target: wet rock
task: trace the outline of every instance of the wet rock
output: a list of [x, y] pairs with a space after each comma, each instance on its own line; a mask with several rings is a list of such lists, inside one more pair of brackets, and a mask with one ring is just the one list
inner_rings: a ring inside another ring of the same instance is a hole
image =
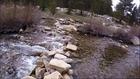
[[49, 67], [52, 68], [53, 68], [61, 72], [66, 71], [70, 68], [71, 68], [71, 65], [66, 63], [65, 61], [56, 59], [52, 59], [49, 64]]
[[33, 74], [35, 74], [35, 70], [37, 67], [38, 66], [34, 65], [31, 70], [29, 74], [31, 76]]
[[134, 36], [131, 40], [131, 42], [135, 45], [140, 45], [140, 39], [136, 36]]
[[54, 58], [58, 59], [62, 59], [62, 60], [67, 58], [67, 57], [61, 54], [55, 54]]
[[21, 41], [25, 41], [27, 39], [23, 36], [19, 36], [19, 38]]
[[27, 76], [22, 78], [23, 79], [37, 79], [31, 76]]
[[43, 60], [43, 62], [45, 66], [46, 71], [48, 71], [49, 67], [49, 62], [47, 60]]
[[45, 72], [45, 68], [42, 68], [38, 67], [37, 69], [36, 67], [35, 74], [37, 79], [42, 79]]
[[68, 45], [67, 43], [66, 49], [69, 49], [75, 51], [77, 50], [77, 46], [69, 43]]
[[44, 65], [44, 63], [42, 59], [37, 59], [36, 63], [37, 67], [43, 67]]
[[68, 74], [64, 74], [63, 77], [63, 79], [71, 79], [69, 75]]
[[57, 71], [54, 72], [44, 77], [44, 79], [62, 79], [62, 77], [61, 73], [60, 73]]
[[49, 51], [48, 54], [48, 56], [52, 56], [56, 54], [56, 52], [54, 51]]

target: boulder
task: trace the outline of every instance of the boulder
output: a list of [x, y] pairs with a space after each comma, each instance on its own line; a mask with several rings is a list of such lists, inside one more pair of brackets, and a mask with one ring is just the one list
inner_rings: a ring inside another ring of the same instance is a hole
[[67, 63], [72, 63], [73, 61], [73, 59], [69, 58], [65, 59], [62, 60], [65, 61]]
[[45, 26], [44, 29], [46, 31], [50, 31], [52, 29], [49, 27]]
[[68, 51], [64, 54], [68, 57], [70, 57], [70, 52]]
[[57, 71], [54, 72], [46, 76], [44, 76], [44, 79], [62, 79], [62, 77], [61, 73], [60, 73]]
[[76, 27], [72, 25], [62, 25], [59, 27], [67, 31], [77, 31]]
[[71, 21], [69, 22], [75, 23], [75, 22], [72, 18], [68, 19]]
[[61, 54], [55, 54], [54, 58], [63, 60], [64, 59], [68, 58], [67, 57]]
[[35, 73], [35, 69], [38, 67], [35, 65], [34, 65], [31, 70], [29, 74], [30, 76]]
[[65, 61], [56, 59], [52, 59], [49, 64], [49, 67], [52, 68], [53, 68], [61, 72], [66, 71], [70, 68], [71, 68], [71, 65], [66, 63]]
[[69, 49], [75, 51], [77, 50], [77, 46], [69, 43], [68, 45], [67, 43], [66, 49]]
[[45, 76], [49, 75], [51, 73], [49, 72], [45, 72], [44, 75]]
[[47, 60], [43, 60], [43, 62], [45, 66], [46, 71], [48, 71], [49, 67], [49, 62]]
[[31, 76], [26, 76], [21, 79], [37, 79]]
[[38, 79], [42, 79], [44, 75], [45, 71], [45, 68], [42, 68], [38, 67], [37, 69], [36, 67], [35, 74], [36, 78]]
[[64, 74], [63, 77], [63, 79], [71, 79], [69, 75], [68, 74]]
[[42, 59], [37, 59], [36, 62], [37, 67], [43, 67], [44, 65], [44, 63]]
[[52, 56], [56, 54], [56, 52], [54, 51], [49, 51], [48, 54], [48, 56]]
[[140, 39], [136, 36], [134, 36], [131, 40], [131, 42], [135, 45], [140, 45]]

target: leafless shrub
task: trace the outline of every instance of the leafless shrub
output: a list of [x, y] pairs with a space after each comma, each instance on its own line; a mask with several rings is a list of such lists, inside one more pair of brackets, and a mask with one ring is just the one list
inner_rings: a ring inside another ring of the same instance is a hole
[[129, 34], [134, 35], [132, 36], [136, 36], [140, 38], [140, 27], [136, 27], [135, 26], [131, 27], [131, 28], [129, 32]]
[[103, 36], [107, 36], [112, 34], [111, 30], [110, 30], [105, 26], [102, 25], [102, 22], [97, 19], [92, 18], [88, 18], [86, 21], [87, 25], [86, 23], [84, 27], [83, 25], [82, 31], [86, 33], [95, 34], [93, 35], [98, 35], [101, 36], [99, 35]]
[[31, 5], [27, 5], [23, 6], [24, 5], [15, 5], [12, 3], [8, 3], [0, 5], [0, 32], [12, 32], [19, 31], [19, 29], [27, 27], [29, 27], [34, 24], [37, 24], [40, 20], [40, 12], [37, 7]]

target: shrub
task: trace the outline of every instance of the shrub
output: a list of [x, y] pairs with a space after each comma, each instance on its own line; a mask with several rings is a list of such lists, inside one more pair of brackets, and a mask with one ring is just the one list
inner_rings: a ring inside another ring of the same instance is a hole
[[31, 27], [31, 25], [39, 23], [40, 19], [40, 14], [41, 14], [37, 7], [30, 5], [24, 5], [26, 6], [20, 5], [15, 5], [12, 3], [8, 3], [0, 5], [0, 33], [4, 32], [5, 33], [12, 32], [16, 32], [20, 31], [18, 30], [22, 28]]
[[136, 36], [140, 38], [140, 27], [133, 27], [135, 26], [131, 27], [130, 32], [129, 30], [129, 34], [134, 35], [132, 36]]
[[104, 36], [112, 35], [111, 29], [110, 31], [105, 25], [104, 27], [102, 24], [102, 22], [97, 19], [91, 18], [89, 19], [87, 19], [86, 22], [87, 24], [84, 25], [82, 29], [83, 32], [92, 34], [97, 35], [101, 36], [99, 35]]
[[124, 42], [131, 43], [130, 39], [134, 37], [133, 36], [131, 33], [127, 32], [122, 29], [118, 29], [113, 35], [113, 37], [121, 40]]

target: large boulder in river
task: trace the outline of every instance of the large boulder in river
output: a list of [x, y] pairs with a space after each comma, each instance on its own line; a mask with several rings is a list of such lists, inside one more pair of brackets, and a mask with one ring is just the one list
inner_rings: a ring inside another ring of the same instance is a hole
[[56, 59], [52, 59], [49, 63], [49, 67], [52, 68], [53, 68], [61, 72], [67, 71], [70, 67], [71, 69], [71, 65], [66, 63], [65, 61]]
[[140, 45], [140, 39], [136, 36], [134, 36], [131, 40], [131, 42], [135, 45]]

